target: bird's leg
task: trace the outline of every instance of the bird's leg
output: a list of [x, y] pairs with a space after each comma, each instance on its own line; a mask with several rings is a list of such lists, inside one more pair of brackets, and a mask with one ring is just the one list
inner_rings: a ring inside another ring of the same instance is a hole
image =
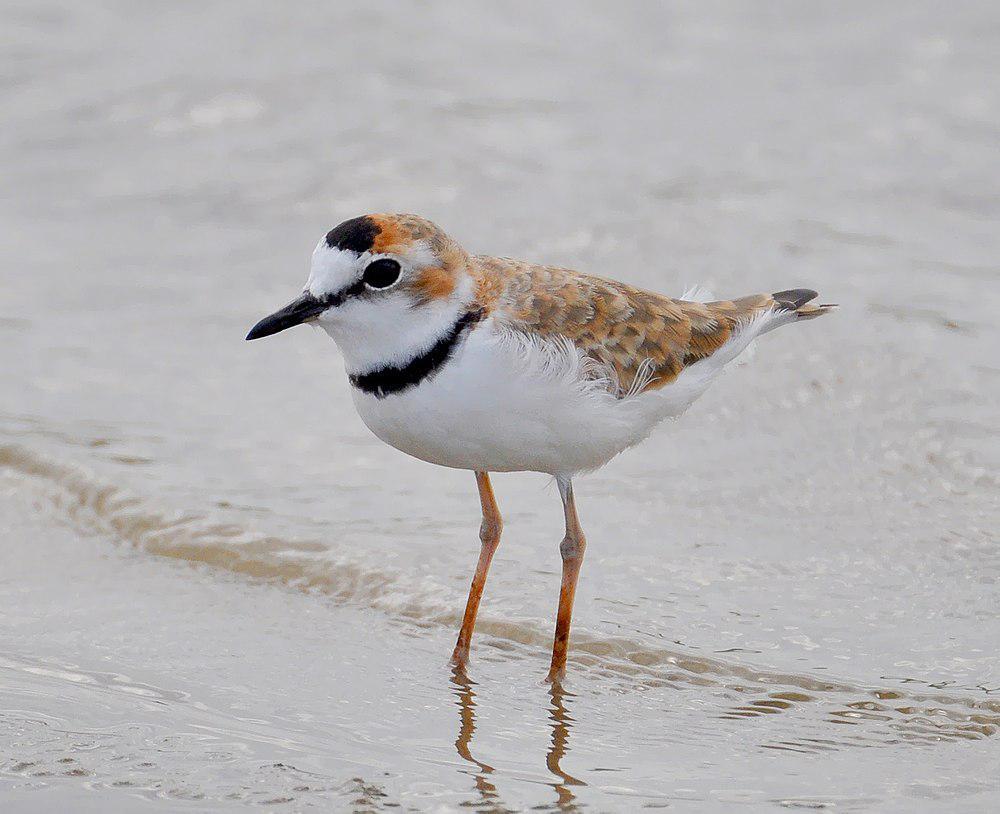
[[479, 559], [470, 589], [462, 625], [452, 659], [454, 663], [464, 666], [468, 659], [471, 639], [479, 606], [492, 558], [499, 544], [503, 523], [495, 498], [488, 473], [484, 472], [475, 472], [483, 516], [480, 532], [481, 550]]
[[557, 682], [564, 676], [574, 596], [586, 546], [586, 541], [577, 515], [571, 480], [567, 478], [556, 477], [564, 508], [566, 531], [560, 546], [562, 562], [562, 578], [551, 663], [547, 681]]

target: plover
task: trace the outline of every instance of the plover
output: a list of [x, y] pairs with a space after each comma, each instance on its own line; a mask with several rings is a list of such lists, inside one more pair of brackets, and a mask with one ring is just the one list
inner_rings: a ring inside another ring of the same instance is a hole
[[676, 299], [567, 269], [469, 253], [433, 223], [410, 214], [371, 214], [347, 220], [326, 234], [314, 251], [308, 281], [300, 297], [256, 324], [245, 338], [258, 339], [303, 323], [315, 323], [329, 334], [343, 353], [354, 403], [364, 423], [381, 441], [428, 463], [474, 471], [482, 510], [481, 549], [452, 660], [464, 667], [488, 570], [501, 536], [502, 522], [490, 481], [489, 472], [533, 471], [553, 475], [558, 486], [565, 518], [565, 535], [560, 544], [562, 573], [549, 680], [564, 676], [574, 596], [586, 544], [574, 501], [573, 477], [596, 469], [645, 438], [657, 424], [686, 410], [724, 367], [742, 353], [755, 338], [779, 326], [822, 315], [835, 306], [811, 304], [815, 291], [796, 289], [710, 302]]

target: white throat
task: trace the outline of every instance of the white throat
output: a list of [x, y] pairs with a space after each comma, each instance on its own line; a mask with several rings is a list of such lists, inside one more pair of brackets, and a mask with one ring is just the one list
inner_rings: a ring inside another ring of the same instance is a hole
[[460, 317], [467, 311], [472, 298], [471, 280], [465, 280], [448, 299], [417, 303], [405, 297], [392, 297], [375, 303], [366, 299], [351, 300], [322, 314], [317, 322], [337, 344], [343, 354], [348, 374], [360, 374], [388, 367], [402, 367], [429, 349], [440, 339], [451, 331]]

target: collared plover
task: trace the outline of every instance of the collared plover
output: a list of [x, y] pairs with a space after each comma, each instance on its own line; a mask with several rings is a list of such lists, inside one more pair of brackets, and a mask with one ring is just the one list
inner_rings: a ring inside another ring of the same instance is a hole
[[676, 299], [566, 269], [495, 257], [471, 255], [433, 223], [413, 215], [376, 214], [350, 219], [330, 231], [315, 249], [306, 289], [296, 300], [253, 326], [246, 339], [261, 338], [309, 321], [323, 328], [337, 343], [345, 359], [354, 403], [364, 423], [382, 441], [425, 462], [474, 471], [482, 506], [481, 549], [453, 659], [464, 666], [487, 573], [500, 538], [502, 523], [488, 473], [532, 470], [555, 476], [563, 504], [566, 533], [561, 543], [562, 577], [549, 678], [556, 681], [564, 675], [573, 601], [585, 545], [571, 486], [574, 475], [597, 469], [619, 453], [643, 440], [660, 421], [684, 412], [718, 374], [757, 337], [781, 325], [819, 316], [835, 306], [809, 304], [817, 293], [803, 288], [707, 303]]

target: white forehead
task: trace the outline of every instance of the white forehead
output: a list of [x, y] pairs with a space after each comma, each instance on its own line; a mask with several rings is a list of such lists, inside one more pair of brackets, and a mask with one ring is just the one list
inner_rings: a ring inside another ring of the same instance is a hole
[[340, 291], [356, 282], [361, 275], [364, 268], [375, 258], [389, 256], [398, 259], [405, 268], [417, 269], [437, 264], [438, 260], [429, 244], [423, 240], [417, 241], [407, 247], [405, 252], [395, 252], [390, 255], [368, 252], [358, 254], [352, 251], [329, 246], [324, 238], [320, 240], [313, 253], [310, 272], [306, 287], [306, 291], [317, 297]]
[[342, 290], [356, 281], [369, 253], [361, 255], [351, 251], [328, 246], [324, 237], [317, 245], [312, 256], [310, 272], [306, 287], [309, 293], [317, 297]]

